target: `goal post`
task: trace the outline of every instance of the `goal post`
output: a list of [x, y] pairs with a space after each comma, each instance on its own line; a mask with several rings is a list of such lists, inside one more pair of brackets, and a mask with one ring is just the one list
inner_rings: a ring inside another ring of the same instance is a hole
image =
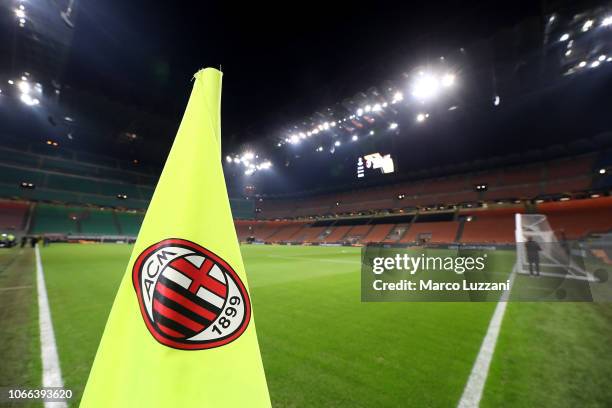
[[541, 276], [561, 277], [565, 278], [592, 281], [597, 280], [581, 266], [572, 255], [568, 242], [560, 242], [551, 227], [545, 214], [517, 214], [515, 216], [515, 221], [516, 227], [515, 231], [517, 260], [517, 265], [516, 272], [524, 274], [530, 274], [529, 258], [527, 252], [527, 243], [530, 239], [535, 242], [539, 248], [538, 255], [540, 272]]

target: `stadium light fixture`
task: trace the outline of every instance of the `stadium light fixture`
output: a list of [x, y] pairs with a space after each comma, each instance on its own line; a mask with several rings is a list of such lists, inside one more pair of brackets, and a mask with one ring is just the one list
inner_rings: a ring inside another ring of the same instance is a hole
[[602, 174], [606, 174], [607, 171], [606, 168], [600, 168], [599, 170], [599, 174], [604, 175]]
[[372, 106], [370, 105], [366, 105], [364, 110], [367, 114], [368, 113], [372, 110]]
[[494, 96], [493, 102], [494, 106], [499, 106], [499, 105], [501, 101], [501, 100], [499, 95], [495, 95], [495, 98]]
[[234, 160], [229, 156], [226, 156], [226, 160], [229, 164], [230, 163]]
[[393, 104], [400, 102], [403, 100], [403, 93], [398, 91], [396, 92], [395, 92], [393, 96], [392, 103]]
[[572, 51], [571, 48], [569, 51], [568, 49], [565, 53], [566, 58], [567, 57], [571, 55]]
[[581, 61], [578, 65], [578, 67], [582, 68], [586, 66], [587, 65], [586, 61]]
[[607, 55], [603, 54], [598, 57], [598, 61], [603, 62], [605, 59], [606, 61], [606, 56]]
[[380, 112], [382, 110], [382, 106], [378, 103], [376, 104], [372, 107], [372, 111], [375, 112]]
[[358, 110], [357, 108], [356, 115], [359, 117], [363, 115], [364, 111], [362, 108], [359, 108]]
[[586, 20], [582, 27], [582, 31], [585, 32], [589, 30], [593, 25], [593, 20]]
[[353, 135], [351, 139], [352, 141], [356, 141], [358, 140], [358, 136], [357, 135]]
[[602, 26], [606, 27], [607, 26], [612, 25], [612, 16], [607, 16], [602, 20], [601, 25]]
[[295, 134], [290, 137], [289, 142], [292, 144], [298, 144], [300, 141], [299, 137]]
[[318, 152], [322, 152], [323, 150], [323, 146], [318, 146], [320, 147], [317, 147], [316, 151]]
[[26, 17], [25, 10], [22, 5], [19, 8], [14, 10], [16, 17], [21, 19]]
[[23, 80], [18, 83], [18, 88], [21, 92], [25, 94], [29, 94], [31, 90], [31, 86], [30, 85], [27, 81]]
[[569, 33], [565, 33], [560, 36], [559, 41], [563, 42], [567, 41], [570, 37]]
[[29, 106], [34, 106], [38, 105], [40, 101], [36, 98], [32, 98], [29, 94], [25, 93], [22, 93], [20, 100], [25, 104]]
[[418, 113], [420, 114], [417, 114], [416, 119], [417, 122], [423, 122], [426, 118], [426, 114], [422, 113]]
[[596, 68], [600, 65], [600, 61], [596, 60], [597, 61], [593, 61], [590, 66], [592, 67], [590, 68]]
[[398, 128], [398, 124], [396, 123], [392, 123], [389, 125], [389, 129], [392, 130], [394, 130]]
[[420, 73], [418, 77], [415, 81], [413, 85], [412, 91], [412, 95], [416, 98], [423, 101], [428, 100], [434, 97], [438, 94], [440, 86], [439, 81], [436, 77], [430, 74]]
[[14, 85], [14, 81], [10, 79], [7, 81], [9, 85]]

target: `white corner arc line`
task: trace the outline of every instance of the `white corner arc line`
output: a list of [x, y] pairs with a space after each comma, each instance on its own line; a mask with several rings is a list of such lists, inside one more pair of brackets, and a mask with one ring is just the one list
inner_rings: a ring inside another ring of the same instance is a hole
[[[42, 369], [42, 387], [64, 387], [63, 382], [51, 316], [40, 253], [38, 245], [35, 249], [37, 280], [37, 285], [39, 312], [39, 324], [41, 349]], [[66, 402], [60, 401], [58, 402], [44, 402], [44, 408], [67, 408]]]
[[479, 407], [487, 377], [501, 327], [509, 297], [516, 274], [516, 263], [509, 277], [510, 284], [508, 290], [502, 293], [489, 323], [489, 325], [471, 372], [458, 405], [458, 408], [475, 408]]

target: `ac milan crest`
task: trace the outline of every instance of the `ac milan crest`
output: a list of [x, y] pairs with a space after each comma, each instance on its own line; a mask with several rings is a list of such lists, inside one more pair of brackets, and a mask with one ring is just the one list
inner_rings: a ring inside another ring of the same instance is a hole
[[239, 277], [229, 264], [210, 251], [192, 242], [181, 239], [167, 239], [151, 246], [141, 253], [133, 267], [133, 281], [143, 318], [149, 331], [158, 342], [170, 347], [187, 350], [199, 350], [222, 346], [238, 338], [245, 330], [249, 323], [251, 311], [250, 302], [246, 289]]

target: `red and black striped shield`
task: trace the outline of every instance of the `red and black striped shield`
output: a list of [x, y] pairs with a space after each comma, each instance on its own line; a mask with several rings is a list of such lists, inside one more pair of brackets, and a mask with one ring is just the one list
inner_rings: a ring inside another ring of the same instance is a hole
[[217, 255], [193, 242], [181, 239], [166, 239], [151, 246], [141, 253], [134, 264], [132, 276], [142, 315], [149, 331], [157, 341], [166, 346], [187, 350], [199, 350], [222, 346], [238, 338], [244, 331], [249, 323], [251, 311], [250, 302], [245, 286], [231, 266]]

